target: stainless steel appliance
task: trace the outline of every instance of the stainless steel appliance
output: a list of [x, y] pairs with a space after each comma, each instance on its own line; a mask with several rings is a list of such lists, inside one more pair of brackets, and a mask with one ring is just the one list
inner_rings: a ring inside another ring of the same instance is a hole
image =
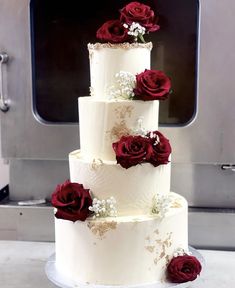
[[[49, 206], [19, 206], [17, 201], [28, 200], [48, 199], [56, 184], [69, 178], [68, 162], [67, 158], [70, 151], [79, 148], [79, 125], [77, 111], [77, 97], [89, 95], [89, 65], [86, 44], [95, 40], [95, 32], [98, 26], [127, 1], [101, 1], [97, 4], [86, 3], [82, 11], [78, 1], [72, 1], [14, 0], [0, 0], [0, 66], [2, 75], [0, 85], [0, 104], [2, 155], [10, 162], [10, 202], [0, 205], [0, 220], [1, 238], [39, 240], [53, 240], [53, 209]], [[172, 162], [172, 190], [185, 196], [189, 202], [190, 210], [189, 217], [190, 243], [196, 247], [235, 248], [235, 229], [233, 224], [235, 220], [235, 147], [235, 121], [233, 88], [235, 59], [235, 42], [233, 36], [235, 2], [231, 0], [220, 1], [206, 0], [197, 1], [193, 0], [144, 1], [154, 6], [159, 13], [162, 26], [161, 30], [154, 38], [156, 49], [152, 54], [152, 66], [164, 70], [171, 76], [174, 86], [171, 100], [161, 105], [160, 109], [161, 131], [169, 137], [173, 147]]]

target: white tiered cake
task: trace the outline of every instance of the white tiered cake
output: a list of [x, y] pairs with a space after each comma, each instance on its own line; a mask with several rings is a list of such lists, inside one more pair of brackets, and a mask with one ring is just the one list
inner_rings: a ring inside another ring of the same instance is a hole
[[[123, 285], [138, 284], [155, 282], [165, 278], [166, 265], [176, 250], [180, 247], [186, 250], [188, 246], [187, 213], [187, 201], [179, 195], [170, 192], [170, 163], [156, 167], [148, 163], [131, 167], [127, 169], [120, 166], [115, 159], [115, 154], [111, 144], [127, 130], [121, 128], [124, 127], [131, 130], [137, 123], [139, 117], [143, 117], [143, 126], [148, 130], [154, 131], [158, 129], [158, 100], [145, 102], [140, 100], [109, 100], [106, 90], [106, 81], [111, 85], [115, 78], [110, 76], [124, 70], [136, 74], [150, 67], [150, 44], [139, 44], [115, 45], [98, 44], [89, 45], [92, 93], [91, 97], [79, 98], [79, 115], [81, 149], [70, 153], [69, 158], [71, 182], [82, 183], [85, 188], [89, 188], [97, 199], [106, 199], [113, 196], [116, 200], [117, 217], [88, 218], [85, 222], [76, 221], [75, 223], [66, 220], [56, 219], [56, 264], [59, 270], [71, 278], [84, 283], [88, 282], [98, 284]], [[169, 197], [171, 204], [163, 218], [152, 213], [157, 196]], [[138, 63], [140, 53], [142, 58], [140, 64], [133, 68], [133, 63]], [[102, 63], [106, 58], [106, 53], [109, 62]]]
[[[57, 209], [55, 221], [56, 241], [56, 267], [59, 272], [77, 283], [103, 285], [141, 285], [167, 281], [167, 270], [172, 259], [186, 255], [187, 261], [188, 241], [188, 209], [187, 201], [181, 196], [170, 191], [170, 178], [171, 168], [169, 148], [169, 142], [162, 134], [158, 134], [158, 114], [159, 100], [146, 101], [133, 97], [125, 98], [130, 91], [131, 75], [138, 75], [144, 71], [150, 71], [150, 55], [153, 43], [126, 43], [104, 43], [88, 44], [90, 64], [91, 96], [79, 98], [80, 149], [69, 153], [70, 181], [58, 186], [52, 197], [52, 202]], [[200, 262], [196, 270], [191, 263], [185, 269], [181, 264], [182, 274], [170, 277], [173, 282], [183, 282], [195, 279], [200, 271]], [[163, 150], [162, 138], [168, 146], [168, 152]], [[134, 154], [130, 155], [125, 150], [128, 145]], [[190, 272], [190, 276], [180, 277]], [[150, 90], [153, 85], [150, 78]], [[159, 154], [152, 151], [159, 149]], [[152, 152], [156, 159], [151, 158]], [[79, 207], [77, 213], [75, 207]], [[176, 251], [181, 251], [178, 255]]]

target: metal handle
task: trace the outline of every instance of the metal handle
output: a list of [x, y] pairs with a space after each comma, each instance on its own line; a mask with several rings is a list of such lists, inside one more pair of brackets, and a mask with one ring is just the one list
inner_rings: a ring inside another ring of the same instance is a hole
[[221, 167], [222, 170], [227, 170], [235, 172], [235, 164], [223, 164]]
[[0, 52], [0, 107], [1, 111], [6, 112], [9, 110], [9, 104], [7, 100], [6, 100], [4, 96], [3, 81], [3, 73], [2, 64], [8, 63], [9, 57], [6, 52], [2, 52], [1, 54]]

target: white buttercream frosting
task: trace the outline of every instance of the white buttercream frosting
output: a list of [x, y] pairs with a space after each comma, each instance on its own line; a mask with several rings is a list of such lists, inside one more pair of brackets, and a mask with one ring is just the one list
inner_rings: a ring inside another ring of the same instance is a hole
[[154, 204], [154, 197], [158, 196], [167, 195], [170, 191], [170, 163], [156, 167], [155, 167], [149, 163], [145, 163], [141, 165], [137, 165], [126, 169], [122, 167], [114, 161], [103, 161], [102, 163], [98, 161], [95, 166], [93, 161], [82, 158], [79, 150], [69, 153], [70, 181], [75, 182], [82, 183], [86, 189], [90, 189], [93, 195], [99, 199], [106, 199], [112, 196], [116, 199], [116, 207], [119, 215], [134, 215], [150, 213]]
[[151, 42], [143, 44], [139, 43], [131, 43], [112, 44], [108, 43], [100, 44], [102, 43], [90, 44], [88, 45], [90, 61], [90, 82], [91, 86], [92, 96], [99, 99], [109, 99], [110, 97], [109, 92], [111, 87], [115, 85], [115, 75], [121, 71], [126, 71], [131, 73], [134, 75], [144, 71], [146, 69], [150, 69], [150, 54], [152, 46]]
[[172, 205], [165, 217], [162, 219], [153, 216], [145, 215], [123, 217], [88, 219], [84, 222], [78, 221], [74, 223], [70, 221], [57, 219], [55, 220], [56, 234], [56, 266], [59, 271], [66, 276], [74, 279], [76, 286], [80, 283], [111, 285], [129, 285], [149, 283], [153, 283], [159, 281], [164, 281], [166, 265], [173, 256], [174, 252], [180, 247], [184, 249], [188, 248], [187, 211], [187, 203], [184, 198], [174, 193], [172, 193], [176, 203]]
[[134, 134], [139, 127], [139, 120], [141, 119], [142, 128], [148, 131], [153, 131], [158, 129], [158, 121], [159, 101], [155, 100], [156, 101], [127, 100], [97, 100], [92, 97], [81, 97], [79, 100], [79, 114], [80, 136], [80, 147], [83, 155], [87, 158], [99, 158], [103, 160], [115, 160], [116, 156], [112, 147], [112, 143], [118, 141], [123, 135]]

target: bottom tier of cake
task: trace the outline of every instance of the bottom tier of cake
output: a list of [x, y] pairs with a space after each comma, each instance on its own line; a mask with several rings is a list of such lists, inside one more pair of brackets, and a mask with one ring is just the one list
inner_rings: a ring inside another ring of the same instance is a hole
[[182, 196], [170, 192], [171, 200], [169, 207], [164, 215], [149, 215], [100, 218], [95, 219], [89, 218], [84, 222], [78, 221], [74, 223], [66, 220], [55, 219], [56, 245], [56, 269], [62, 274], [78, 283], [113, 285], [128, 285], [153, 283], [159, 281], [164, 281], [166, 276], [166, 268], [175, 251], [180, 248], [187, 249], [188, 245], [188, 223], [187, 202]]

